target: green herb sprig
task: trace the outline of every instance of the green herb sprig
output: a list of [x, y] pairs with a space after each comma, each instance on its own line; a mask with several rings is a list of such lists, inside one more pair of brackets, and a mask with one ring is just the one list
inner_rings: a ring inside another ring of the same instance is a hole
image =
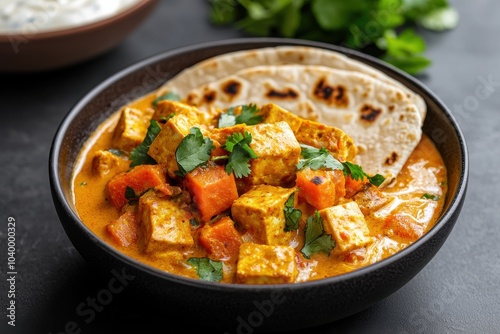
[[195, 268], [200, 279], [207, 281], [218, 282], [222, 280], [223, 276], [223, 267], [222, 262], [212, 260], [208, 258], [190, 258], [186, 261]]
[[364, 172], [361, 166], [355, 164], [350, 162], [341, 162], [336, 159], [324, 148], [319, 149], [305, 144], [300, 144], [302, 150], [301, 153], [302, 158], [296, 166], [299, 170], [309, 168], [315, 170], [323, 168], [334, 170], [343, 170], [345, 176], [349, 175], [353, 180], [362, 180], [366, 177], [370, 183], [378, 187], [385, 181], [384, 176], [378, 174], [371, 176]]
[[252, 140], [252, 136], [248, 131], [243, 134], [239, 133], [234, 133], [228, 137], [226, 142], [223, 147], [230, 153], [225, 169], [228, 174], [234, 173], [236, 178], [240, 178], [248, 176], [251, 172], [249, 164], [250, 159], [259, 158], [249, 145]]
[[251, 35], [293, 37], [331, 43], [358, 49], [379, 57], [412, 74], [418, 74], [430, 65], [431, 61], [423, 55], [426, 45], [422, 37], [413, 30], [417, 26], [436, 31], [440, 31], [454, 28], [458, 23], [458, 12], [445, 0], [282, 0], [210, 0], [212, 6], [210, 14], [211, 21], [218, 25], [233, 25]]
[[131, 151], [130, 156], [131, 162], [129, 167], [132, 167], [143, 164], [156, 164], [155, 160], [147, 154], [148, 151], [151, 144], [157, 136], [161, 130], [161, 128], [157, 121], [151, 120], [148, 128], [147, 133], [142, 143]]
[[332, 251], [336, 244], [335, 242], [329, 234], [325, 234], [321, 217], [318, 211], [315, 211], [314, 215], [309, 217], [306, 222], [305, 235], [305, 242], [301, 252], [307, 259], [310, 259], [310, 256], [316, 253], [322, 252], [328, 255]]
[[241, 105], [241, 112], [239, 115], [235, 115], [234, 112], [235, 107], [229, 108], [226, 112], [221, 114], [218, 123], [218, 128], [233, 126], [237, 124], [256, 125], [262, 122], [262, 116], [258, 114], [259, 110], [255, 104], [248, 105]]
[[192, 127], [189, 134], [182, 140], [176, 149], [175, 156], [178, 167], [177, 176], [183, 177], [188, 173], [198, 167], [206, 164], [210, 158], [211, 150], [215, 148], [213, 141], [209, 138], [204, 138], [200, 129], [196, 127]]

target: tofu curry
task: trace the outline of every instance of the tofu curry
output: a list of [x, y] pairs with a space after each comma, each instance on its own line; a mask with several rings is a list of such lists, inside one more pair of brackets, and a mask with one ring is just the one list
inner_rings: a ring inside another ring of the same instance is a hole
[[325, 278], [349, 272], [384, 259], [408, 246], [431, 228], [439, 216], [446, 194], [446, 168], [439, 153], [429, 138], [424, 135], [396, 178], [389, 180], [380, 175], [371, 175], [355, 163], [356, 147], [349, 135], [334, 127], [301, 118], [275, 104], [236, 106], [230, 109], [207, 112], [177, 101], [173, 93], [158, 99], [152, 94], [131, 103], [102, 123], [89, 140], [80, 154], [73, 181], [74, 198], [80, 218], [97, 236], [128, 256], [164, 271], [196, 279], [241, 284], [272, 284], [295, 283]]

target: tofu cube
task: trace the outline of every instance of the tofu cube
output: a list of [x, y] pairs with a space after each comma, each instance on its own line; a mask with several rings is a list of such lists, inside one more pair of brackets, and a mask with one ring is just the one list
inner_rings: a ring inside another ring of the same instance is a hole
[[167, 100], [163, 100], [157, 104], [157, 107], [153, 116], [154, 120], [161, 121], [164, 119], [169, 119], [173, 115], [182, 115], [186, 116], [194, 122], [194, 123], [207, 126], [211, 124], [215, 125], [218, 117], [218, 115], [199, 110], [198, 108], [176, 101]]
[[231, 210], [233, 219], [245, 229], [252, 231], [255, 236], [261, 243], [269, 245], [288, 245], [295, 234], [291, 232], [285, 232], [285, 222], [284, 207], [285, 203], [291, 194], [295, 192], [295, 188], [290, 189], [266, 185], [260, 185], [247, 192], [234, 201]]
[[121, 112], [120, 118], [115, 129], [114, 136], [114, 142], [117, 147], [126, 151], [130, 151], [141, 143], [145, 137], [152, 117], [154, 112], [153, 109], [148, 108], [144, 110], [140, 110], [134, 108], [124, 107]]
[[245, 243], [240, 246], [236, 277], [238, 283], [249, 284], [282, 284], [295, 282], [298, 272], [297, 266], [295, 260], [295, 252], [293, 248], [289, 246], [276, 246], [262, 245], [250, 243]]
[[166, 164], [168, 173], [171, 177], [175, 177], [175, 173], [178, 169], [177, 163], [175, 157], [175, 151], [182, 140], [190, 133], [190, 129], [195, 126], [194, 122], [184, 115], [176, 115], [168, 120], [163, 126], [160, 132], [150, 146], [148, 153], [157, 163]]
[[117, 174], [120, 172], [125, 171], [129, 168], [130, 162], [126, 159], [117, 155], [106, 150], [99, 150], [95, 152], [92, 162], [92, 170], [93, 174], [103, 177], [107, 175], [112, 176]]
[[139, 246], [145, 253], [166, 252], [176, 250], [192, 246], [194, 243], [191, 233], [190, 220], [191, 216], [189, 212], [179, 208], [177, 203], [164, 199], [158, 198], [152, 190], [140, 197], [139, 204]]
[[251, 173], [246, 181], [251, 185], [257, 185], [264, 184], [278, 186], [287, 186], [294, 181], [296, 169], [296, 165], [299, 161], [301, 152], [301, 148], [290, 127], [286, 122], [278, 122], [271, 124], [261, 124], [246, 127], [245, 131], [249, 132], [252, 136], [252, 141], [249, 146], [251, 147], [258, 157], [250, 160], [250, 165]]
[[274, 123], [282, 121], [286, 122], [290, 127], [295, 134], [298, 131], [302, 124], [304, 120], [298, 116], [282, 108], [275, 104], [271, 103], [261, 106], [261, 113], [264, 123]]
[[326, 233], [332, 235], [336, 243], [336, 248], [343, 252], [352, 250], [364, 246], [373, 241], [373, 238], [369, 236], [369, 230], [363, 214], [356, 202], [352, 201], [344, 204], [335, 206], [325, 209], [319, 211], [321, 217], [323, 221], [323, 225]]
[[375, 211], [376, 211], [389, 202], [389, 200], [377, 187], [372, 185], [368, 183], [366, 188], [354, 195], [353, 198], [358, 205], [361, 211], [364, 215], [368, 215]]
[[322, 124], [314, 121], [304, 120], [299, 129], [295, 134], [298, 142], [304, 144], [318, 148], [324, 147], [327, 150], [336, 158], [342, 161], [352, 161], [356, 155], [357, 150], [353, 140], [345, 133], [341, 130], [335, 127]]

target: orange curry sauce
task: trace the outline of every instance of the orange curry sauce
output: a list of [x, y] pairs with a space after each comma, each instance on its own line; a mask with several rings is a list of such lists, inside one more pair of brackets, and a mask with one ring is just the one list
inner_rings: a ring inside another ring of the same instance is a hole
[[[370, 233], [374, 241], [366, 246], [349, 252], [340, 252], [337, 247], [328, 255], [319, 252], [307, 260], [299, 253], [304, 243], [304, 231], [305, 219], [315, 211], [307, 204], [297, 205], [303, 212], [299, 230], [293, 231], [294, 237], [290, 245], [295, 248], [298, 273], [295, 282], [309, 281], [342, 274], [379, 261], [403, 249], [429, 230], [435, 223], [441, 211], [446, 194], [447, 187], [446, 168], [439, 153], [429, 138], [423, 134], [422, 139], [408, 160], [400, 174], [392, 184], [381, 190], [388, 201], [380, 209], [365, 216]], [[126, 247], [119, 246], [107, 232], [106, 226], [120, 217], [120, 212], [107, 199], [106, 184], [115, 175], [98, 176], [93, 173], [92, 168], [93, 152], [112, 148], [113, 131], [120, 115], [116, 112], [98, 128], [82, 150], [74, 174], [74, 199], [78, 213], [83, 222], [100, 238], [121, 252], [139, 261], [168, 272], [198, 279], [196, 270], [185, 261], [192, 257], [208, 257], [207, 252], [197, 242], [200, 229], [192, 227], [194, 246], [181, 252], [164, 254], [159, 253], [149, 254], [142, 252], [136, 243]], [[234, 283], [237, 259], [224, 262], [223, 282]], [[152, 94], [130, 104], [131, 107], [142, 109], [150, 107], [154, 98]], [[392, 221], [386, 217], [404, 215], [412, 217], [411, 221]], [[425, 194], [434, 194], [433, 198], [426, 198]]]

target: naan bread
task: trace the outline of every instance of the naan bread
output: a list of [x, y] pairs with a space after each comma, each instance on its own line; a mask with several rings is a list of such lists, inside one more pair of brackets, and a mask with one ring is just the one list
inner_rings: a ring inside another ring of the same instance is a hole
[[260, 66], [247, 68], [225, 78], [207, 83], [187, 93], [186, 98], [187, 103], [209, 111], [215, 108], [227, 108], [238, 105], [254, 103], [260, 105], [267, 103], [274, 103], [302, 117], [340, 128], [353, 139], [358, 149], [355, 162], [361, 165], [368, 174], [383, 174], [389, 182], [397, 175], [420, 140], [423, 120], [414, 102], [410, 100], [402, 89], [361, 73], [339, 70], [321, 66], [284, 65], [280, 66]]
[[421, 118], [424, 119], [426, 114], [426, 105], [421, 97], [400, 83], [382, 72], [335, 51], [317, 48], [301, 46], [280, 46], [248, 50], [229, 53], [208, 59], [186, 69], [170, 80], [158, 90], [158, 97], [168, 91], [172, 91], [182, 96], [186, 96], [189, 91], [204, 84], [221, 79], [244, 69], [256, 66], [296, 64], [303, 65], [318, 65], [353, 72], [362, 73], [390, 85], [400, 88], [404, 93], [418, 108]]

